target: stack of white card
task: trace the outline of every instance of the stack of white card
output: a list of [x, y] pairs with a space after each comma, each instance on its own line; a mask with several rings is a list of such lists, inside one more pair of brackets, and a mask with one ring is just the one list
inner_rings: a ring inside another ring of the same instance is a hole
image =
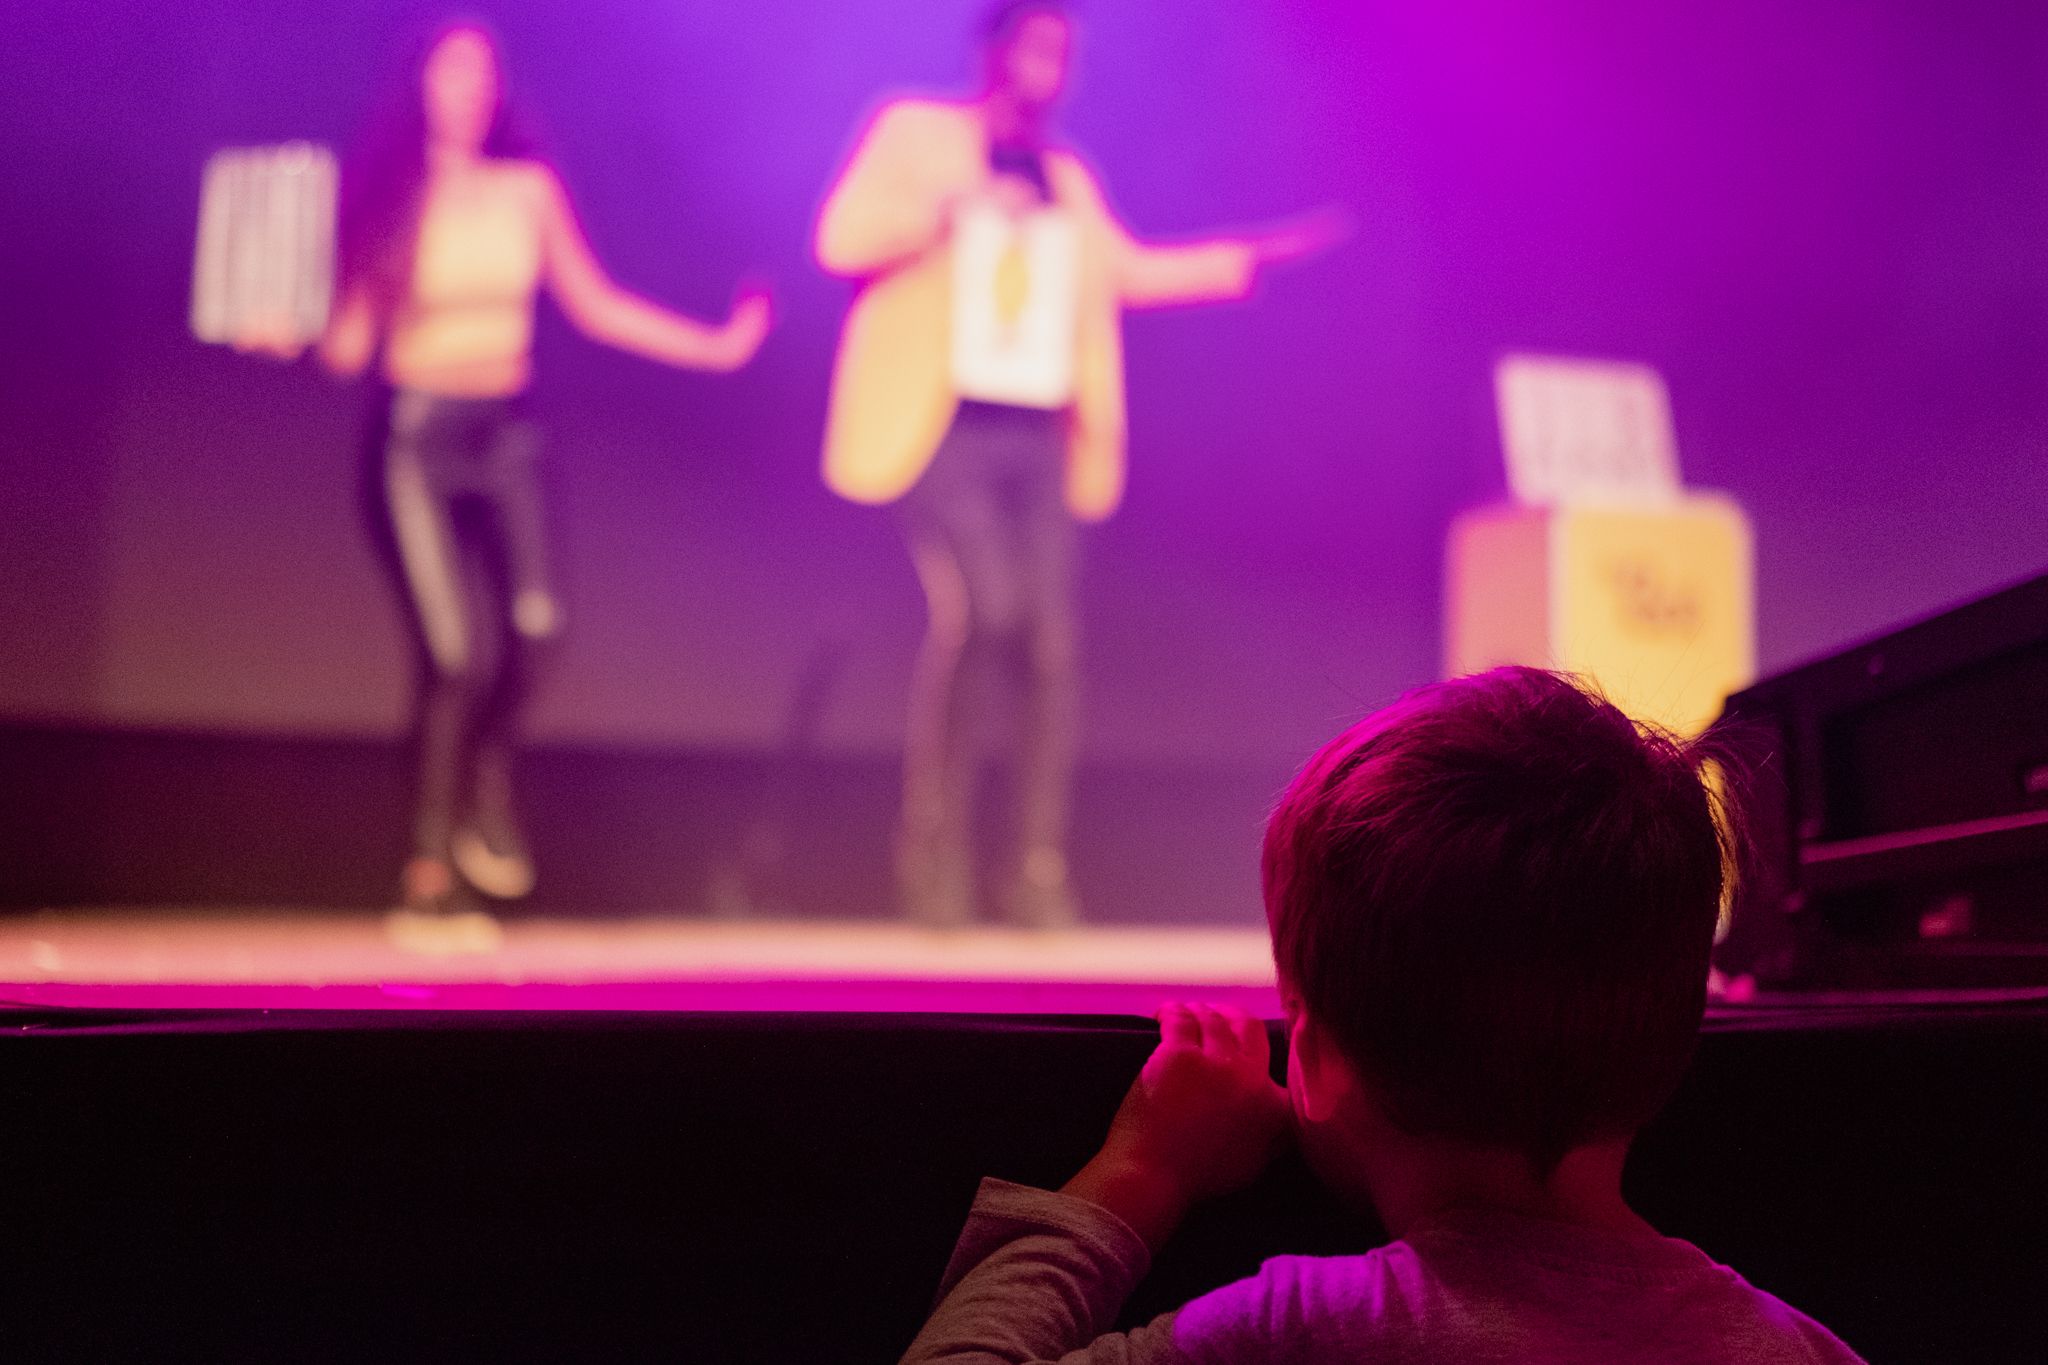
[[278, 146], [224, 149], [209, 159], [204, 176], [193, 278], [191, 329], [201, 341], [244, 345], [252, 336], [273, 344], [308, 344], [318, 337], [327, 322], [334, 288], [337, 167], [331, 149], [311, 142], [296, 142]]
[[1669, 398], [1661, 374], [1646, 364], [1511, 353], [1498, 361], [1495, 374], [1497, 402], [1511, 488], [1517, 501], [1529, 505], [1663, 505], [1675, 502], [1682, 493]]

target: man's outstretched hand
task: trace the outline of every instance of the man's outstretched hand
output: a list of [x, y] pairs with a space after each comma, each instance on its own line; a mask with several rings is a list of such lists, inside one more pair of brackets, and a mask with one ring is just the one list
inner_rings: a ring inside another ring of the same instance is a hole
[[1317, 257], [1348, 241], [1355, 233], [1356, 221], [1348, 208], [1332, 204], [1268, 226], [1253, 234], [1249, 240], [1260, 266], [1285, 264]]
[[1175, 1004], [1160, 1010], [1161, 1041], [1122, 1102], [1101, 1150], [1062, 1191], [1115, 1212], [1157, 1252], [1193, 1204], [1248, 1186], [1264, 1169], [1290, 1130], [1287, 1094], [1269, 1078], [1270, 1046], [1265, 1025], [1237, 1011]]

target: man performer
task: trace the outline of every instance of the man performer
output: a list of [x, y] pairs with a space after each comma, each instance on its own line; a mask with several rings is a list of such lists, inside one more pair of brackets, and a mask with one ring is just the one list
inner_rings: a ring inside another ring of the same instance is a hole
[[1263, 266], [1319, 251], [1339, 235], [1330, 213], [1262, 233], [1170, 246], [1141, 243], [1115, 218], [1093, 171], [1058, 138], [1053, 116], [1068, 85], [1074, 21], [1057, 0], [1005, 0], [984, 25], [981, 92], [967, 99], [897, 98], [878, 111], [826, 199], [816, 228], [815, 255], [826, 272], [858, 282], [837, 355], [825, 441], [824, 476], [831, 489], [860, 504], [900, 503], [915, 566], [928, 598], [928, 628], [913, 683], [897, 867], [906, 914], [920, 924], [952, 927], [976, 918], [972, 823], [979, 767], [978, 724], [990, 684], [1007, 680], [1023, 700], [1016, 766], [1017, 848], [998, 902], [1006, 919], [1025, 928], [1061, 928], [1078, 918], [1065, 852], [1077, 698], [1074, 580], [1077, 522], [1107, 519], [1123, 495], [1125, 422], [1120, 327], [1122, 309], [1242, 298]]

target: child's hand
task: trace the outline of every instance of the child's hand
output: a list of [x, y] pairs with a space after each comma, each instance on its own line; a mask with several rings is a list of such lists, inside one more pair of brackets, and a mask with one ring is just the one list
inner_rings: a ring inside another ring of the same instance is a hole
[[1290, 1129], [1286, 1094], [1269, 1076], [1270, 1046], [1264, 1024], [1234, 1010], [1172, 1004], [1160, 1012], [1162, 1039], [1124, 1099], [1100, 1152], [1065, 1188], [1065, 1192], [1104, 1206], [1127, 1222], [1156, 1250], [1194, 1203], [1245, 1187], [1260, 1174]]
[[1286, 1094], [1270, 1077], [1270, 1043], [1265, 1025], [1236, 1010], [1173, 1004], [1160, 1010], [1161, 1042], [1137, 1078], [1115, 1117], [1104, 1150], [1172, 1174], [1193, 1202], [1243, 1189], [1262, 1172], [1290, 1124]]

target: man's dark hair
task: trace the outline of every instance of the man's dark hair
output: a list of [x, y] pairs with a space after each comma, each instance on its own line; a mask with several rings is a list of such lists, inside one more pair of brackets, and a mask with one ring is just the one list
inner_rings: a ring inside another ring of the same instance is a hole
[[1068, 20], [1074, 16], [1071, 6], [1058, 0], [997, 0], [985, 13], [980, 32], [983, 48], [992, 48], [1006, 42], [1025, 19], [1041, 13]]
[[1396, 1125], [1407, 1131], [1522, 1151], [1546, 1176], [1569, 1150], [1595, 1140], [1632, 1135], [1665, 1103], [1690, 1059], [1703, 1011], [1712, 942], [1733, 849], [1701, 748], [1637, 723], [1569, 678], [1529, 668], [1506, 668], [1418, 689], [1331, 741], [1300, 772], [1269, 821], [1262, 855], [1265, 899], [1282, 986], [1327, 1030]]

